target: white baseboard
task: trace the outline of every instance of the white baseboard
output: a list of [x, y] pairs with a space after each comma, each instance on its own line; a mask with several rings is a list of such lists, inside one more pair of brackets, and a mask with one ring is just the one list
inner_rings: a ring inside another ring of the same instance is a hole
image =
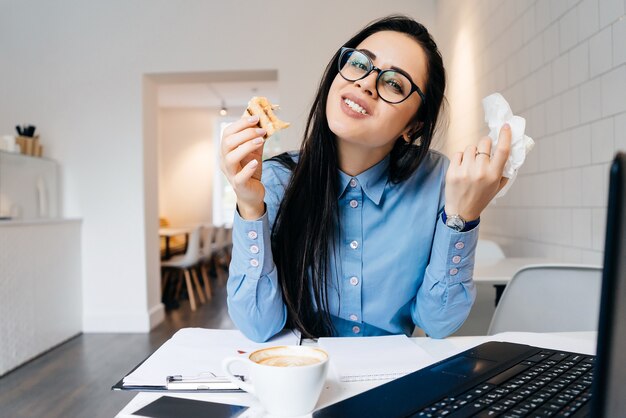
[[161, 303], [161, 309], [158, 305], [149, 312], [145, 311], [109, 312], [83, 312], [83, 333], [149, 333], [152, 327], [153, 321], [158, 322], [164, 315], [164, 311]]
[[150, 309], [149, 316], [149, 321], [150, 329], [153, 329], [165, 320], [165, 308], [163, 303], [159, 303]]

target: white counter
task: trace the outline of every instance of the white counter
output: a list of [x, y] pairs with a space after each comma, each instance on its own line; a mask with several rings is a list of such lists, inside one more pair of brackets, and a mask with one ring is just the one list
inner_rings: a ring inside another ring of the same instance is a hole
[[81, 219], [46, 219], [22, 221], [0, 221], [0, 376], [56, 345], [82, 332], [81, 241]]
[[36, 225], [49, 225], [64, 224], [81, 223], [82, 221], [81, 219], [63, 218], [49, 218], [47, 219], [30, 219], [24, 220], [20, 219], [12, 220], [0, 220], [0, 227], [23, 226]]

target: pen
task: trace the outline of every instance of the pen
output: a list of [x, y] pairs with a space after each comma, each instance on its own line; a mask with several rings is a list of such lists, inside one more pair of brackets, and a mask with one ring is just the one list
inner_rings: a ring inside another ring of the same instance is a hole
[[[225, 377], [221, 376], [217, 376], [213, 373], [209, 372], [208, 373], [196, 375], [197, 376], [192, 376], [172, 375], [167, 377], [168, 382], [171, 381], [175, 382], [184, 381], [195, 381], [218, 382], [229, 381], [229, 379]], [[234, 375], [241, 380], [244, 380], [244, 376], [240, 375]]]
[[[166, 380], [168, 390], [218, 390], [239, 391], [240, 388], [225, 377], [216, 376], [211, 373], [211, 376], [199, 376], [201, 375], [188, 377], [180, 375], [176, 375], [168, 376]], [[235, 375], [238, 379], [244, 380], [243, 376], [239, 375]]]

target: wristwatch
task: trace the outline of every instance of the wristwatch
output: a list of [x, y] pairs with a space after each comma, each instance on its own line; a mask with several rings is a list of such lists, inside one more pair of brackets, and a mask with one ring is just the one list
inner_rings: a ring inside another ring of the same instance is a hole
[[465, 232], [470, 230], [474, 228], [478, 225], [480, 221], [480, 216], [478, 219], [471, 221], [466, 221], [464, 218], [457, 214], [447, 215], [445, 209], [442, 212], [442, 219], [445, 224], [450, 228], [458, 232]]

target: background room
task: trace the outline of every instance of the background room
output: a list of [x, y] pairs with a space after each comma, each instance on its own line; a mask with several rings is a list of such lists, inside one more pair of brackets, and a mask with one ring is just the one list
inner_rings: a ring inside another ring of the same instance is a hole
[[[171, 1], [48, 2], [0, 0], [0, 54], [2, 83], [0, 97], [0, 219], [0, 264], [0, 410], [17, 417], [45, 411], [51, 416], [88, 416], [97, 405], [103, 417], [115, 415], [130, 397], [107, 389], [181, 326], [232, 327], [226, 311], [223, 280], [228, 260], [227, 239], [217, 263], [205, 269], [214, 294], [209, 300], [200, 270], [192, 284], [199, 309], [191, 311], [184, 275], [176, 281], [178, 308], [166, 311], [161, 267], [165, 238], [158, 233], [164, 219], [171, 229], [198, 225], [227, 226], [232, 220], [233, 197], [219, 170], [215, 152], [222, 124], [240, 116], [250, 96], [265, 95], [281, 106], [279, 116], [293, 125], [266, 144], [266, 156], [299, 147], [311, 101], [327, 60], [344, 40], [371, 20], [393, 13], [404, 13], [423, 23], [432, 33], [442, 53], [448, 77], [448, 129], [440, 132], [436, 145], [448, 156], [488, 132], [480, 100], [492, 92], [501, 92], [517, 115], [527, 118], [526, 132], [536, 143], [508, 194], [482, 213], [480, 239], [497, 245], [495, 252], [484, 246], [485, 257], [601, 265], [603, 252], [609, 162], [616, 151], [626, 149], [626, 0], [538, 0], [508, 1], [401, 0], [388, 4], [371, 0], [333, 2], [329, 0], [294, 4], [284, 0], [219, 2], [196, 0], [182, 4]], [[479, 295], [471, 316], [458, 335], [485, 334], [494, 310], [495, 284], [488, 280], [478, 285]], [[34, 124], [43, 157], [19, 155], [6, 136], [17, 136], [14, 125]], [[52, 382], [58, 367], [75, 385], [40, 398], [12, 390], [26, 381], [41, 385]], [[183, 231], [168, 239], [183, 254], [191, 233]], [[78, 355], [87, 359], [93, 369], [74, 370], [69, 366]], [[67, 400], [74, 389], [80, 394], [75, 401]]]

